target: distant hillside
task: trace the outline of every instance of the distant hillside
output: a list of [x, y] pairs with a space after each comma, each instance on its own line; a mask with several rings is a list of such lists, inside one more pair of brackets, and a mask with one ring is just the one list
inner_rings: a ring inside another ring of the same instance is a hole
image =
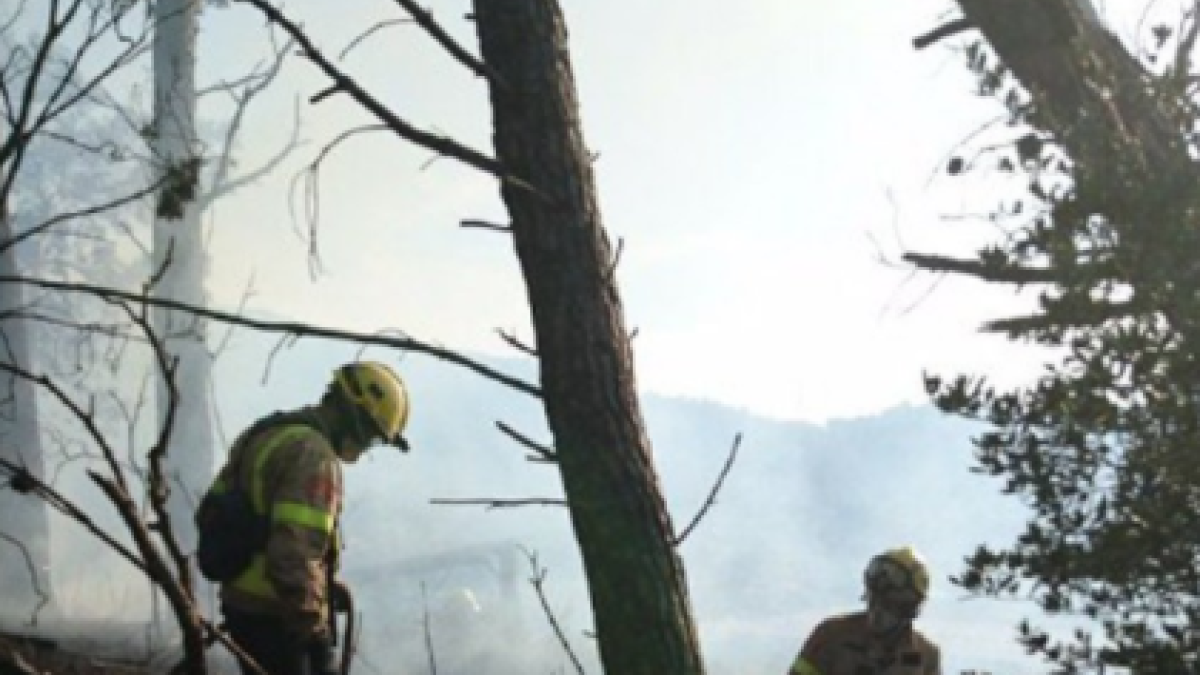
[[[712, 512], [682, 546], [711, 673], [784, 672], [804, 635], [820, 615], [858, 608], [862, 567], [871, 553], [893, 545], [912, 542], [930, 558], [937, 586], [922, 625], [942, 643], [951, 674], [956, 668], [990, 667], [994, 672], [1037, 672], [1012, 643], [1014, 620], [1028, 608], [960, 600], [944, 578], [959, 571], [961, 559], [982, 541], [1008, 541], [1023, 520], [1019, 505], [997, 495], [997, 484], [968, 472], [971, 426], [925, 407], [899, 407], [874, 416], [820, 426], [771, 420], [704, 401], [645, 395], [643, 403], [660, 475], [677, 529], [683, 529], [699, 508], [724, 462], [735, 434], [743, 433], [741, 453]], [[365, 640], [379, 651], [400, 642], [423, 644], [417, 632], [403, 636], [379, 631], [395, 622], [380, 616], [403, 605], [411, 629], [413, 602], [428, 602], [439, 581], [425, 577], [426, 600], [420, 600], [419, 580], [398, 571], [402, 562], [472, 547], [512, 541], [536, 552], [549, 571], [545, 588], [559, 614], [584, 653], [590, 650], [582, 632], [589, 629], [585, 587], [568, 516], [562, 508], [540, 506], [486, 511], [480, 507], [430, 505], [430, 498], [561, 497], [561, 487], [554, 467], [524, 461], [526, 451], [494, 429], [498, 419], [541, 441], [549, 442], [539, 402], [459, 368], [416, 354], [400, 358], [373, 348], [365, 355], [394, 363], [408, 380], [414, 400], [410, 456], [378, 451], [348, 472], [347, 577], [371, 600]], [[274, 341], [241, 333], [218, 364], [217, 384], [228, 434], [266, 411], [314, 400], [320, 394], [333, 367], [354, 356], [356, 349], [307, 339], [274, 355], [268, 380], [261, 380]], [[521, 556], [517, 589], [529, 627], [552, 652], [558, 652], [550, 631], [538, 616], [527, 563]], [[535, 381], [537, 367], [528, 360], [489, 360], [490, 365]]]

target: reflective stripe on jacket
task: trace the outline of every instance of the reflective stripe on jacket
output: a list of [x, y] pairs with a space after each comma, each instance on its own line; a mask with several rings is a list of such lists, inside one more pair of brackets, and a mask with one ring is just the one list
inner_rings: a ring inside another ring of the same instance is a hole
[[236, 443], [230, 458], [214, 485], [214, 489], [234, 483], [247, 488], [256, 512], [269, 518], [269, 534], [265, 550], [256, 555], [247, 569], [233, 581], [222, 585], [221, 598], [224, 603], [247, 612], [273, 614], [281, 617], [298, 632], [317, 632], [324, 629], [327, 619], [327, 584], [337, 557], [337, 522], [342, 500], [342, 480], [340, 463], [325, 436], [311, 425], [294, 423], [270, 427]]

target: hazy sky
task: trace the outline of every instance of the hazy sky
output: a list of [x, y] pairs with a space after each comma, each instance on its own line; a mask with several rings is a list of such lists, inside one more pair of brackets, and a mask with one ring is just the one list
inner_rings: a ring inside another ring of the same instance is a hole
[[[937, 24], [951, 4], [939, 0], [810, 2], [763, 0], [733, 4], [713, 0], [571, 0], [565, 2], [586, 138], [596, 153], [601, 206], [610, 234], [624, 241], [619, 275], [629, 326], [639, 329], [635, 343], [640, 386], [655, 391], [711, 399], [779, 417], [812, 421], [866, 414], [903, 401], [924, 401], [920, 370], [988, 372], [1010, 382], [1033, 371], [1037, 356], [975, 331], [981, 321], [1021, 307], [1009, 290], [912, 273], [897, 262], [902, 250], [966, 253], [995, 234], [987, 225], [940, 217], [989, 206], [967, 200], [963, 184], [938, 172], [955, 143], [1001, 113], [998, 103], [972, 95], [973, 82], [949, 44], [915, 52], [910, 39]], [[444, 158], [427, 165], [432, 155], [384, 132], [351, 139], [327, 159], [319, 176], [321, 275], [311, 277], [304, 230], [302, 169], [335, 134], [369, 120], [350, 101], [338, 97], [314, 107], [302, 102], [328, 84], [309, 63], [294, 58], [271, 97], [250, 116], [241, 159], [246, 167], [278, 148], [288, 134], [297, 95], [302, 104], [304, 146], [274, 178], [222, 204], [213, 212], [214, 294], [220, 303], [235, 303], [254, 275], [253, 309], [368, 331], [389, 327], [460, 349], [507, 353], [494, 329], [512, 329], [528, 339], [527, 310], [516, 260], [507, 235], [458, 227], [465, 217], [505, 221], [494, 181]], [[491, 153], [486, 88], [410, 24], [385, 27], [339, 62], [403, 117]], [[209, 10], [202, 35], [204, 80], [243, 72], [264, 53], [262, 23], [252, 9]], [[332, 58], [369, 25], [401, 16], [392, 2], [353, 0], [334, 5], [295, 1], [288, 7]], [[436, 2], [436, 14], [469, 48], [476, 45], [466, 2]]]

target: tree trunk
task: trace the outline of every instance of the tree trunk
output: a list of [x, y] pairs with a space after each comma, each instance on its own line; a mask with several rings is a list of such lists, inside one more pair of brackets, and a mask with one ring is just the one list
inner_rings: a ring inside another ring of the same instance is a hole
[[[194, 549], [195, 537], [191, 509], [208, 485], [214, 471], [211, 389], [211, 360], [203, 341], [204, 324], [187, 315], [157, 309], [153, 314], [153, 324], [160, 336], [184, 334], [169, 341], [169, 352], [180, 359], [176, 382], [180, 392], [180, 404], [175, 417], [168, 460], [168, 473], [172, 476], [171, 523], [185, 551]], [[199, 150], [195, 127], [195, 47], [200, 0], [159, 0], [155, 5], [155, 32], [153, 48], [155, 133], [153, 147], [157, 163], [166, 171], [180, 171], [196, 160]], [[205, 305], [204, 279], [206, 264], [199, 207], [194, 197], [199, 188], [194, 174], [167, 183], [171, 197], [162, 197], [153, 235], [153, 271], [158, 271], [169, 260], [154, 294], [200, 306]], [[158, 424], [165, 419], [168, 396], [165, 386], [158, 386]]]
[[1038, 125], [1053, 131], [1084, 174], [1078, 177], [1081, 189], [1091, 186], [1124, 193], [1112, 199], [1129, 199], [1149, 192], [1158, 198], [1175, 197], [1194, 190], [1198, 169], [1188, 156], [1181, 123], [1192, 115], [1180, 107], [1182, 99], [1165, 90], [1151, 91], [1147, 73], [1100, 20], [1089, 0], [958, 0], [967, 21], [980, 30], [993, 49], [1032, 96]]
[[[0, 617], [27, 620], [42, 601], [51, 599], [49, 514], [47, 505], [35, 496], [22, 494], [0, 486], [0, 533], [13, 540], [0, 540]], [[37, 386], [31, 382], [0, 373], [0, 457], [26, 467], [37, 479], [45, 478], [45, 466], [38, 423]], [[27, 370], [37, 371], [29, 338], [29, 327], [22, 319], [7, 318], [0, 320], [0, 361], [12, 363]], [[27, 301], [23, 285], [3, 283], [0, 287], [0, 316], [24, 307]], [[19, 275], [14, 247], [0, 253], [0, 275]], [[0, 202], [0, 241], [9, 241], [13, 235], [6, 206]]]
[[[1200, 244], [1200, 168], [1191, 156], [1186, 137], [1198, 114], [1185, 89], [1190, 72], [1154, 80], [1101, 22], [1090, 0], [958, 0], [968, 23], [977, 28], [1032, 97], [1035, 124], [1052, 132], [1073, 158], [1077, 200], [1116, 223], [1138, 223], [1122, 229], [1120, 267], [1131, 282], [1143, 289], [1142, 300], [1154, 296], [1162, 314], [1194, 344], [1200, 344], [1200, 317], [1181, 308], [1192, 306], [1200, 272], [1193, 253]], [[1192, 49], [1183, 49], [1185, 60], [1174, 67], [1190, 71]]]
[[491, 83], [496, 154], [507, 173], [535, 187], [533, 191], [507, 180], [500, 188], [511, 218], [515, 246], [526, 284], [541, 367], [541, 380], [549, 426], [553, 434], [571, 517], [588, 579], [601, 660], [608, 675], [677, 675], [703, 673], [683, 567], [674, 545], [674, 530], [659, 487], [636, 393], [630, 346], [614, 275], [612, 250], [602, 225], [589, 154], [583, 139], [563, 17], [556, 0], [475, 0], [474, 8], [483, 60], [496, 74]]

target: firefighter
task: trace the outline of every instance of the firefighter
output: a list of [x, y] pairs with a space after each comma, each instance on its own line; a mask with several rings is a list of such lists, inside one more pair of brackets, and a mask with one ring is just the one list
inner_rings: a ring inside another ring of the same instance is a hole
[[294, 411], [273, 414], [247, 429], [235, 443], [213, 486], [246, 485], [255, 510], [262, 518], [265, 543], [242, 572], [221, 584], [220, 596], [225, 625], [234, 641], [270, 675], [308, 675], [335, 672], [330, 611], [348, 591], [335, 577], [339, 552], [338, 520], [343, 500], [341, 462], [354, 463], [371, 446], [384, 442], [408, 451], [403, 433], [409, 413], [409, 401], [402, 379], [386, 365], [372, 362], [354, 362], [338, 368], [320, 402]]
[[790, 675], [941, 675], [940, 653], [938, 648], [912, 626], [928, 594], [929, 575], [925, 564], [911, 546], [886, 551], [873, 557], [864, 571], [866, 610], [825, 619], [812, 631], [789, 671]]

